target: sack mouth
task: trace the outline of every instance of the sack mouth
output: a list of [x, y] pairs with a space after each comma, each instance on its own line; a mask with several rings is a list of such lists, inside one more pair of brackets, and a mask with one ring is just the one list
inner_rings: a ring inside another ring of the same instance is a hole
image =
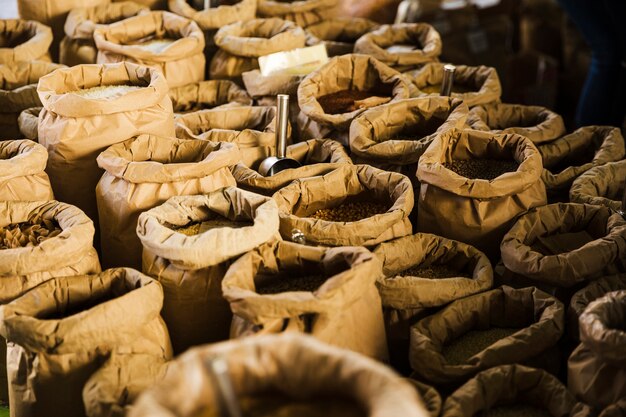
[[30, 140], [12, 140], [10, 141], [0, 141], [0, 181], [6, 181], [15, 178], [24, 176], [35, 175], [43, 173], [47, 164], [48, 154], [44, 146]]
[[226, 108], [222, 108], [202, 110], [181, 115], [176, 119], [176, 135], [179, 137], [194, 139], [212, 130], [219, 130], [242, 131], [247, 130], [261, 132], [273, 132], [275, 127], [273, 123], [276, 116], [276, 108], [268, 106], [242, 106], [234, 109]]
[[581, 315], [579, 320], [580, 326], [580, 335], [581, 343], [593, 351], [604, 360], [622, 366], [626, 365], [626, 356], [625, 352], [626, 340], [626, 329], [624, 326], [626, 315], [626, 291], [621, 290], [608, 293], [601, 298], [590, 303]]
[[223, 106], [233, 107], [236, 106], [253, 106], [253, 101], [246, 91], [233, 82], [228, 80], [207, 80], [170, 89], [169, 94], [173, 104], [173, 109], [175, 113], [185, 113], [211, 109]]
[[269, 0], [260, 0], [257, 7], [260, 14], [266, 16], [279, 16], [291, 14], [311, 12], [322, 9], [328, 9], [338, 5], [338, 0], [300, 0], [287, 2], [283, 1]]
[[306, 31], [309, 36], [307, 44], [312, 45], [322, 42], [329, 42], [341, 44], [349, 44], [354, 45], [361, 36], [378, 28], [380, 25], [373, 21], [363, 18], [338, 17], [324, 20], [318, 23], [306, 27]]
[[621, 200], [626, 187], [626, 160], [615, 162], [611, 162], [598, 166], [593, 167], [584, 173], [573, 182], [570, 191], [570, 198], [572, 202], [589, 204], [607, 207], [615, 211], [620, 210], [622, 204]]
[[120, 2], [100, 5], [92, 7], [83, 7], [72, 9], [69, 13], [65, 21], [64, 30], [67, 37], [71, 39], [79, 39], [88, 40], [93, 42], [93, 32], [97, 29], [140, 14], [149, 12], [149, 8], [131, 1]]
[[186, 2], [186, 0], [169, 0], [168, 5], [170, 11], [195, 21], [203, 31], [217, 30], [224, 26], [240, 21], [247, 21], [253, 19], [255, 16], [257, 5], [257, 0], [241, 0], [232, 5], [221, 5], [217, 7], [201, 10], [197, 10]]
[[[52, 63], [44, 61], [34, 60], [27, 62], [19, 62], [12, 64], [0, 64], [0, 93], [6, 94], [5, 99], [11, 99], [11, 94], [19, 94], [25, 91], [21, 88], [33, 89], [36, 91], [37, 84], [40, 78], [51, 73], [56, 70], [62, 68], [67, 68], [65, 65]], [[33, 105], [40, 105], [39, 99], [35, 97], [36, 103]], [[23, 98], [15, 98], [17, 105], [17, 100], [23, 100]], [[24, 107], [23, 102], [18, 107]]]
[[49, 47], [52, 43], [52, 32], [49, 27], [33, 20], [9, 19], [0, 21], [0, 32], [3, 40], [0, 44], [0, 62], [3, 64], [8, 64], [20, 62], [28, 62], [34, 60], [40, 59], [48, 54]]

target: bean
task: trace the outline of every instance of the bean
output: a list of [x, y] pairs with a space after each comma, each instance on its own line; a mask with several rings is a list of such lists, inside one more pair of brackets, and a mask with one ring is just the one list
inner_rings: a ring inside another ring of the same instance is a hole
[[387, 212], [388, 208], [385, 204], [372, 202], [360, 202], [358, 203], [345, 203], [333, 208], [327, 208], [318, 210], [310, 217], [316, 219], [334, 222], [352, 222], [361, 220], [380, 214]]
[[431, 265], [429, 266], [415, 265], [395, 275], [398, 276], [407, 276], [423, 278], [447, 278], [460, 277], [471, 278], [471, 275], [466, 272], [459, 271], [451, 268], [446, 265]]
[[499, 328], [495, 327], [487, 330], [471, 330], [460, 337], [452, 341], [443, 347], [442, 354], [449, 365], [458, 365], [466, 363], [468, 359], [477, 354], [498, 341], [517, 332], [520, 329], [508, 328]]
[[292, 291], [301, 291], [312, 292], [318, 289], [329, 278], [320, 274], [315, 275], [299, 276], [283, 275], [285, 276], [267, 276], [260, 280], [256, 285], [256, 292], [259, 294], [275, 294]]
[[519, 164], [513, 160], [478, 159], [469, 159], [465, 160], [454, 160], [450, 162], [443, 163], [444, 167], [468, 179], [475, 179], [492, 180], [508, 172], [512, 172], [517, 171]]
[[516, 405], [497, 406], [488, 410], [483, 411], [480, 415], [482, 417], [554, 417], [546, 410], [529, 405], [521, 404], [514, 404]]

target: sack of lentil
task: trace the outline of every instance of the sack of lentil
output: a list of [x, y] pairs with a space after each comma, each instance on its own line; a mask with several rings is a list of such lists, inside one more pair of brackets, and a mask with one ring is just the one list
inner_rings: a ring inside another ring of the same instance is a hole
[[610, 405], [626, 397], [626, 332], [624, 328], [624, 318], [626, 314], [626, 291], [621, 290], [609, 293], [589, 304], [581, 315], [579, 320], [581, 344], [575, 349], [568, 361], [568, 386], [575, 395], [588, 404], [601, 409]]
[[304, 30], [292, 22], [276, 18], [269, 19], [254, 19], [243, 22], [239, 21], [222, 27], [216, 34], [214, 38], [216, 44], [219, 49], [211, 60], [209, 73], [211, 79], [232, 79], [240, 82], [242, 73], [259, 68], [258, 57], [278, 52], [304, 47], [306, 38]]
[[128, 19], [95, 29], [93, 37], [98, 50], [97, 60], [98, 64], [113, 63], [125, 61], [156, 67], [162, 71], [170, 88], [204, 80], [205, 66], [205, 58], [203, 52], [205, 44], [203, 33], [195, 22], [172, 13], [159, 11], [142, 14]]
[[375, 361], [358, 354], [321, 343], [313, 338], [297, 334], [268, 335], [221, 343], [191, 350], [178, 358], [170, 365], [166, 378], [155, 387], [140, 396], [128, 417], [191, 417], [201, 415], [217, 415], [222, 406], [216, 396], [212, 377], [206, 364], [218, 357], [225, 362], [228, 375], [237, 394], [237, 401], [245, 415], [270, 416], [351, 417], [366, 415], [379, 416], [428, 417], [428, 413], [412, 386], [387, 367]]
[[354, 53], [354, 45], [361, 36], [378, 28], [379, 24], [369, 19], [349, 17], [334, 17], [336, 18], [325, 19], [315, 24], [307, 26], [306, 30], [307, 34], [307, 45], [316, 45], [322, 43], [325, 45], [328, 56], [331, 57]]
[[280, 232], [284, 239], [290, 238], [293, 229], [301, 230], [309, 243], [327, 246], [373, 246], [382, 242], [411, 234], [412, 226], [408, 216], [413, 208], [414, 198], [410, 180], [403, 175], [385, 171], [366, 165], [344, 165], [322, 176], [298, 179], [278, 191], [273, 197], [277, 202], [280, 213]]
[[20, 62], [43, 61], [51, 61], [49, 50], [52, 42], [52, 30], [48, 26], [33, 20], [7, 19], [2, 19], [0, 22], [0, 33], [4, 42], [0, 48], [0, 64], [14, 64]]
[[374, 283], [382, 271], [380, 263], [366, 248], [350, 247], [326, 248], [301, 245], [289, 242], [276, 241], [263, 245], [241, 257], [230, 266], [222, 282], [222, 291], [233, 313], [231, 337], [236, 338], [260, 334], [288, 332], [292, 331], [310, 334], [324, 342], [385, 361], [388, 357], [380, 297]]
[[577, 401], [573, 394], [555, 377], [545, 371], [520, 365], [502, 365], [481, 372], [460, 387], [446, 399], [441, 417], [470, 417], [474, 416], [499, 417], [525, 416], [530, 417], [587, 417], [593, 415], [589, 407]]
[[173, 106], [174, 113], [185, 113], [194, 112], [207, 109], [229, 107], [251, 106], [253, 101], [246, 91], [231, 81], [225, 80], [210, 80], [194, 83], [190, 83], [180, 87], [170, 89], [169, 93]]
[[561, 116], [544, 107], [499, 103], [492, 103], [473, 107], [470, 111], [467, 123], [469, 128], [496, 133], [515, 133], [526, 137], [536, 144], [552, 141], [566, 134], [564, 123]]
[[367, 109], [378, 105], [409, 98], [409, 86], [403, 75], [372, 57], [356, 54], [333, 57], [325, 65], [307, 76], [298, 87], [298, 101], [302, 114], [298, 121], [298, 126], [302, 139], [326, 137], [340, 140], [344, 145], [348, 145], [348, 132], [351, 121]]
[[[475, 66], [457, 65], [455, 71], [451, 97], [461, 99], [470, 107], [499, 102], [502, 92], [501, 84], [496, 69], [492, 67], [482, 66]], [[418, 90], [418, 96], [436, 96], [440, 94], [444, 73], [443, 68], [445, 64], [441, 63], [428, 63], [419, 69], [404, 73]]]
[[440, 394], [431, 386], [421, 382], [414, 379], [408, 379], [408, 382], [412, 384], [417, 391], [431, 417], [439, 417], [441, 412], [442, 404], [442, 399]]
[[54, 198], [48, 175], [44, 172], [48, 156], [44, 147], [29, 140], [18, 140], [0, 141], [0, 201], [46, 201]]
[[605, 206], [615, 210], [621, 210], [622, 198], [626, 188], [626, 160], [609, 163], [603, 165], [594, 167], [584, 173], [574, 181], [570, 190], [570, 200], [574, 202]]
[[97, 49], [93, 37], [95, 29], [103, 27], [113, 23], [148, 11], [148, 8], [133, 1], [122, 1], [124, 2], [102, 4], [91, 7], [80, 7], [72, 9], [68, 15], [64, 25], [65, 35], [60, 44], [59, 51], [59, 62], [66, 65], [71, 66], [82, 64], [92, 64], [97, 62]]
[[234, 144], [172, 138], [149, 135], [141, 135], [110, 147], [99, 155], [97, 159], [98, 166], [106, 171], [96, 187], [96, 195], [101, 233], [102, 262], [105, 267], [128, 266], [141, 270], [141, 243], [136, 233], [137, 221], [141, 213], [162, 203], [172, 196], [202, 194], [236, 184], [229, 168], [240, 160], [239, 150]]
[[171, 102], [167, 94], [167, 85], [162, 73], [156, 69], [129, 63], [79, 66], [58, 70], [40, 80], [38, 92], [45, 109], [40, 113], [38, 135], [40, 143], [48, 149], [49, 157], [47, 170], [56, 196], [59, 200], [79, 206], [91, 219], [98, 220], [95, 192], [96, 186], [103, 172], [96, 164], [97, 155], [112, 144], [121, 142], [141, 133], [174, 136]]
[[346, 164], [351, 165], [352, 161], [341, 144], [329, 139], [313, 139], [288, 146], [286, 150], [286, 156], [299, 162], [302, 167], [284, 170], [274, 175], [268, 176], [263, 176], [243, 163], [239, 163], [230, 169], [237, 182], [237, 186], [260, 194], [270, 196], [296, 179], [313, 177], [326, 174]]
[[258, 16], [268, 18], [278, 18], [293, 22], [300, 27], [306, 28], [311, 25], [335, 16], [337, 12], [336, 7], [340, 0], [303, 0], [286, 2], [278, 0], [259, 0], [257, 8], [257, 12]]
[[18, 118], [18, 122], [19, 130], [22, 136], [34, 142], [38, 142], [38, 135], [39, 115], [44, 107], [31, 107], [21, 112]]
[[449, 386], [458, 385], [482, 370], [505, 364], [532, 364], [543, 361], [548, 366], [558, 366], [558, 360], [550, 360], [551, 353], [559, 354], [556, 346], [564, 331], [564, 307], [558, 300], [535, 288], [514, 289], [507, 286], [456, 300], [439, 312], [421, 320], [411, 328], [410, 363], [416, 374], [428, 382]]
[[487, 254], [491, 258], [498, 258], [501, 239], [510, 228], [516, 217], [534, 207], [545, 205], [547, 200], [545, 187], [541, 179], [542, 166], [540, 154], [530, 140], [518, 134], [497, 134], [468, 130], [462, 131], [455, 129], [439, 134], [419, 160], [417, 176], [421, 184], [418, 202], [418, 230], [439, 235], [471, 244]]
[[158, 280], [163, 286], [165, 295], [162, 315], [169, 328], [174, 351], [180, 353], [194, 346], [228, 339], [232, 314], [228, 304], [222, 296], [222, 280], [230, 264], [239, 256], [278, 237], [278, 210], [274, 201], [268, 198], [233, 187], [229, 187], [204, 195], [173, 197], [164, 204], [141, 214], [138, 221], [137, 234], [143, 243], [143, 271]]
[[369, 55], [401, 72], [410, 70], [429, 62], [437, 61], [442, 49], [442, 43], [440, 35], [434, 27], [426, 23], [400, 23], [392, 25], [385, 25], [359, 38], [355, 45], [355, 53]]

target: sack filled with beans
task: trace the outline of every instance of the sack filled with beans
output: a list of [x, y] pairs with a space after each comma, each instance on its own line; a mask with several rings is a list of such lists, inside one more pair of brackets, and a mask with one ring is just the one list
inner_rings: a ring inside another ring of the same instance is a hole
[[137, 233], [143, 244], [143, 271], [160, 282], [164, 289], [164, 307], [162, 313], [169, 330], [175, 353], [182, 353], [190, 347], [228, 339], [232, 317], [228, 302], [223, 298], [221, 284], [229, 265], [243, 254], [278, 237], [278, 210], [274, 201], [268, 198], [233, 187], [228, 187], [203, 195], [173, 197], [163, 204], [141, 214], [138, 221]]
[[558, 372], [559, 352], [556, 346], [564, 331], [564, 306], [556, 299], [533, 287], [515, 289], [505, 286], [500, 288], [456, 300], [439, 312], [421, 320], [411, 328], [410, 361], [415, 374], [425, 381], [444, 386], [458, 386], [479, 372], [499, 365], [518, 364], [544, 365]]
[[34, 20], [6, 19], [0, 20], [0, 32], [3, 41], [0, 47], [0, 64], [7, 65], [11, 65], [20, 62], [44, 61], [51, 62], [51, 57], [49, 52], [52, 41], [52, 30], [46, 25]]
[[402, 72], [410, 70], [429, 62], [437, 61], [442, 51], [442, 42], [438, 31], [428, 23], [399, 23], [392, 25], [384, 25], [378, 29], [364, 35], [358, 39], [355, 45], [355, 53], [369, 55], [390, 66]]
[[[457, 65], [454, 75], [451, 97], [463, 100], [467, 106], [471, 107], [499, 102], [502, 92], [501, 84], [496, 69], [492, 67], [482, 66], [475, 66]], [[438, 96], [441, 91], [441, 86], [444, 76], [444, 63], [427, 63], [422, 68], [404, 73], [418, 90], [418, 96]]]
[[128, 417], [194, 417], [200, 415], [217, 416], [222, 408], [216, 395], [212, 376], [206, 364], [216, 358], [226, 369], [225, 374], [232, 383], [239, 409], [247, 416], [280, 416], [340, 417], [379, 416], [428, 417], [428, 413], [412, 386], [387, 367], [375, 361], [350, 351], [327, 345], [307, 336], [292, 333], [279, 335], [268, 335], [225, 342], [194, 349], [180, 356], [169, 366], [166, 378], [156, 386], [139, 397]]
[[332, 17], [306, 27], [307, 37], [307, 45], [311, 46], [316, 45], [321, 43], [325, 45], [329, 57], [354, 53], [354, 45], [361, 36], [378, 28], [379, 24], [371, 20], [363, 18], [347, 17]]
[[381, 264], [366, 248], [350, 247], [327, 248], [307, 246], [289, 242], [275, 241], [261, 246], [245, 254], [230, 266], [222, 282], [222, 291], [233, 313], [231, 339], [269, 333], [296, 332], [310, 334], [324, 342], [351, 350], [381, 360], [386, 360], [388, 356], [380, 297], [374, 283], [381, 272]]
[[18, 118], [18, 123], [19, 129], [21, 136], [34, 142], [38, 142], [38, 135], [39, 115], [43, 109], [43, 107], [31, 107], [22, 111]]
[[141, 243], [136, 233], [137, 221], [141, 212], [157, 206], [172, 196], [204, 194], [236, 183], [228, 167], [238, 162], [240, 158], [238, 148], [233, 144], [162, 137], [153, 135], [141, 135], [110, 147], [97, 157], [98, 166], [106, 171], [96, 187], [96, 194], [101, 232], [101, 244], [103, 265], [107, 267], [126, 266], [141, 269]]
[[97, 60], [98, 64], [115, 63], [126, 61], [156, 67], [162, 71], [170, 87], [177, 87], [190, 83], [202, 81], [205, 77], [204, 34], [195, 22], [172, 13], [159, 11], [142, 14], [104, 27], [97, 28], [94, 32], [94, 38], [98, 51]]
[[48, 158], [47, 151], [43, 146], [29, 140], [14, 140], [0, 141], [0, 201], [46, 201], [54, 198], [48, 175], [44, 172]]
[[590, 303], [579, 318], [580, 338], [581, 343], [573, 352], [568, 361], [568, 385], [571, 391], [581, 400], [598, 409], [602, 409], [626, 397], [626, 332], [624, 328], [624, 317], [626, 317], [626, 291], [622, 290], [608, 293], [604, 296]]
[[590, 408], [577, 400], [571, 392], [554, 376], [543, 370], [520, 365], [502, 365], [480, 372], [450, 395], [446, 400], [443, 407], [442, 417], [471, 417], [475, 416], [496, 417], [585, 417], [593, 415]]
[[133, 1], [125, 1], [114, 3], [107, 3], [89, 7], [78, 7], [71, 10], [66, 19], [64, 28], [65, 36], [59, 45], [59, 62], [66, 65], [71, 66], [82, 64], [94, 64], [97, 60], [97, 50], [93, 35], [95, 30], [116, 22], [147, 12], [148, 8]]
[[340, 1], [336, 0], [304, 0], [294, 1], [266, 0], [259, 0], [257, 7], [257, 15], [261, 17], [270, 18], [278, 18], [293, 22], [297, 25], [304, 28], [335, 16], [337, 12], [336, 7]]
[[162, 306], [163, 292], [158, 282], [132, 269], [109, 269], [101, 274], [53, 278], [39, 285], [13, 301], [0, 307], [0, 334], [9, 341], [7, 367], [9, 371], [10, 408], [15, 415], [43, 415], [53, 410], [60, 415], [71, 417], [82, 417], [86, 414], [81, 397], [84, 384], [113, 352], [157, 355], [168, 361], [172, 354], [167, 330], [159, 314]]
[[170, 89], [169, 93], [173, 106], [173, 111], [177, 114], [181, 114], [199, 111], [209, 109], [229, 107], [251, 106], [253, 101], [246, 91], [231, 81], [225, 80], [209, 80], [195, 83], [190, 83], [180, 87]]
[[529, 139], [517, 134], [496, 134], [471, 130], [453, 129], [438, 135], [419, 160], [417, 176], [421, 184], [418, 202], [418, 230], [439, 235], [471, 244], [487, 254], [491, 258], [498, 258], [500, 241], [519, 215], [534, 207], [545, 205], [547, 200], [545, 187], [541, 179], [542, 166], [540, 154]]
[[298, 143], [286, 147], [286, 156], [299, 162], [302, 167], [283, 170], [271, 176], [264, 176], [240, 162], [230, 169], [237, 182], [237, 186], [259, 194], [270, 196], [296, 179], [313, 177], [323, 175], [332, 171], [343, 165], [351, 165], [352, 161], [343, 146], [334, 140], [326, 139], [313, 139]]
[[351, 54], [333, 58], [325, 65], [308, 75], [298, 86], [298, 103], [302, 112], [297, 123], [302, 139], [325, 137], [336, 139], [347, 146], [350, 123], [360, 114], [369, 108], [384, 104], [409, 98], [409, 85], [400, 73], [372, 57], [356, 54]]
[[416, 390], [421, 398], [428, 412], [431, 417], [439, 417], [441, 412], [442, 404], [442, 400], [441, 396], [434, 387], [416, 380], [414, 379], [407, 379], [407, 381], [413, 385]]
[[515, 133], [526, 137], [534, 143], [539, 144], [552, 141], [566, 134], [564, 123], [561, 116], [544, 107], [499, 103], [491, 103], [473, 107], [470, 111], [467, 123], [471, 129], [501, 133]]
[[324, 175], [310, 178], [297, 179], [277, 192], [273, 197], [277, 202], [280, 213], [280, 233], [286, 240], [291, 237], [294, 228], [303, 232], [308, 243], [327, 246], [373, 246], [379, 243], [412, 234], [412, 225], [408, 217], [413, 207], [413, 190], [410, 180], [404, 175], [380, 170], [367, 165], [346, 165]]
[[605, 206], [615, 210], [621, 210], [623, 196], [626, 189], [626, 160], [607, 163], [603, 165], [594, 167], [585, 172], [575, 179], [570, 190], [570, 200], [573, 202]]
[[59, 70], [41, 79], [37, 89], [44, 108], [39, 117], [38, 141], [48, 149], [49, 157], [47, 169], [56, 197], [60, 200], [77, 206], [93, 220], [98, 220], [95, 189], [103, 173], [96, 163], [97, 156], [108, 147], [142, 133], [169, 136], [174, 136], [171, 102], [167, 94], [167, 85], [162, 73], [156, 69], [129, 63], [80, 66]]

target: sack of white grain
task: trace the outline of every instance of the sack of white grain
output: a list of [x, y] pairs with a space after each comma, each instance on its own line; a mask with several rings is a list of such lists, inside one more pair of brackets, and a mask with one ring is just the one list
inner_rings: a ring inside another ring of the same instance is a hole
[[613, 210], [620, 210], [622, 205], [622, 200], [626, 187], [626, 160], [609, 163], [592, 168], [584, 173], [574, 181], [570, 190], [570, 200], [573, 202], [604, 206], [611, 208]]
[[167, 330], [159, 314], [163, 299], [163, 292], [158, 282], [132, 269], [120, 268], [105, 271], [100, 274], [53, 278], [39, 285], [13, 301], [0, 307], [0, 334], [8, 340], [7, 368], [9, 377], [10, 409], [17, 416], [36, 416], [48, 414], [52, 409], [56, 414], [66, 417], [85, 417], [85, 411], [81, 396], [84, 385], [91, 376], [112, 353], [153, 354], [169, 360], [172, 354]]
[[258, 58], [270, 54], [304, 47], [306, 38], [305, 31], [292, 22], [276, 18], [270, 19], [254, 19], [243, 22], [238, 22], [222, 27], [216, 34], [214, 40], [219, 49], [212, 58], [209, 71], [211, 79], [230, 79], [240, 82], [242, 73], [259, 68]]
[[382, 62], [402, 72], [410, 70], [430, 62], [437, 61], [442, 49], [442, 43], [440, 35], [434, 27], [426, 23], [401, 23], [392, 25], [385, 25], [359, 38], [355, 45], [355, 53], [370, 55]]
[[[470, 107], [499, 102], [502, 94], [502, 88], [496, 69], [492, 67], [482, 66], [473, 66], [457, 65], [454, 75], [451, 97], [461, 99]], [[404, 73], [418, 90], [418, 97], [425, 96], [438, 96], [441, 90], [441, 86], [444, 76], [444, 63], [429, 63], [419, 69]]]
[[431, 417], [439, 417], [441, 412], [442, 404], [442, 400], [441, 395], [437, 392], [435, 388], [427, 384], [421, 382], [414, 379], [406, 379], [414, 387], [421, 398], [425, 406]]
[[286, 148], [286, 156], [299, 162], [302, 166], [298, 168], [287, 169], [270, 176], [263, 176], [253, 169], [248, 167], [244, 163], [239, 163], [230, 169], [237, 182], [237, 186], [259, 194], [270, 196], [296, 179], [306, 178], [323, 175], [332, 171], [343, 165], [351, 165], [352, 161], [345, 149], [340, 143], [329, 139], [311, 139], [311, 140], [291, 145]]
[[443, 407], [442, 417], [470, 417], [479, 415], [486, 417], [536, 416], [547, 417], [588, 417], [594, 414], [588, 406], [579, 402], [557, 378], [543, 370], [528, 367], [520, 365], [502, 365], [480, 372], [450, 395], [446, 400]]
[[[167, 0], [131, 0], [143, 6], [145, 6], [151, 9], [152, 10], [166, 10], [167, 8]], [[113, 4], [114, 3], [122, 1], [126, 1], [124, 0], [112, 0]]]
[[97, 159], [98, 166], [106, 171], [96, 186], [96, 195], [101, 235], [102, 262], [105, 268], [125, 266], [141, 269], [141, 243], [136, 233], [137, 221], [141, 213], [162, 203], [172, 196], [202, 194], [236, 184], [229, 168], [240, 160], [239, 150], [234, 144], [172, 138], [149, 135], [141, 135], [110, 147], [101, 153]]
[[0, 64], [14, 64], [19, 62], [44, 61], [50, 62], [51, 58], [49, 52], [52, 41], [52, 31], [50, 27], [33, 20], [7, 19], [2, 19], [0, 22], [0, 34], [3, 40], [3, 44], [0, 48]]
[[479, 372], [499, 365], [516, 364], [541, 365], [558, 372], [559, 354], [557, 344], [564, 331], [564, 308], [561, 302], [536, 288], [514, 289], [505, 286], [500, 288], [456, 300], [441, 311], [421, 320], [411, 328], [410, 355], [411, 365], [416, 374], [425, 381], [447, 387], [458, 386]]
[[329, 57], [339, 56], [346, 54], [350, 54], [354, 52], [354, 45], [361, 36], [378, 28], [379, 24], [369, 19], [349, 17], [334, 17], [329, 19], [325, 19], [315, 24], [306, 27], [307, 39], [307, 45], [316, 45], [322, 43], [325, 45]]
[[409, 86], [403, 75], [372, 57], [356, 54], [333, 57], [327, 64], [308, 75], [298, 86], [298, 103], [302, 111], [297, 124], [302, 140], [323, 137], [336, 139], [348, 146], [348, 132], [351, 121], [368, 108], [391, 102], [410, 98]]
[[278, 18], [295, 22], [296, 25], [305, 28], [311, 25], [327, 19], [336, 16], [337, 11], [336, 7], [340, 1], [336, 0], [306, 0], [286, 2], [278, 0], [259, 0], [257, 7], [257, 14], [259, 17], [272, 18]]
[[172, 101], [173, 109], [176, 114], [194, 112], [208, 109], [229, 107], [251, 106], [253, 101], [246, 91], [231, 81], [225, 80], [209, 80], [195, 83], [190, 83], [180, 87], [173, 88], [169, 90], [169, 95]]
[[487, 257], [477, 249], [463, 243], [428, 234], [415, 234], [379, 244], [373, 252], [383, 264], [383, 273], [376, 283], [382, 300], [388, 342], [392, 364], [407, 368], [410, 327], [425, 315], [427, 309], [443, 306], [455, 300], [491, 289], [493, 281], [493, 270]]
[[241, 255], [265, 243], [275, 239], [278, 235], [278, 210], [274, 200], [232, 187], [228, 187], [205, 195], [188, 196], [171, 198], [166, 203], [140, 215], [137, 229], [137, 233], [143, 244], [143, 271], [158, 280], [164, 288], [164, 300], [163, 317], [169, 329], [174, 352], [178, 354], [193, 346], [220, 341], [228, 339], [232, 317], [228, 302], [222, 296], [222, 280], [230, 264]]
[[405, 175], [383, 171], [367, 165], [344, 165], [327, 174], [310, 178], [298, 179], [278, 191], [273, 197], [277, 202], [280, 213], [280, 232], [284, 239], [291, 239], [292, 229], [298, 229], [303, 232], [308, 242], [319, 245], [330, 246], [373, 246], [379, 243], [412, 234], [412, 226], [408, 216], [413, 208], [414, 198], [410, 180]]
[[544, 107], [499, 103], [492, 103], [473, 107], [470, 111], [467, 123], [470, 128], [483, 131], [489, 131], [495, 133], [515, 133], [526, 137], [536, 144], [552, 141], [564, 135], [566, 131], [562, 117], [554, 112]]
[[200, 415], [215, 416], [223, 409], [221, 403], [216, 396], [213, 379], [206, 365], [216, 358], [222, 358], [227, 367], [227, 374], [237, 395], [236, 400], [245, 415], [266, 416], [350, 417], [367, 415], [386, 417], [425, 417], [429, 415], [413, 387], [387, 367], [375, 361], [358, 354], [321, 343], [310, 337], [297, 334], [268, 335], [221, 343], [194, 349], [176, 359], [170, 366], [166, 378], [155, 387], [139, 397], [128, 417], [194, 417]]
[[57, 64], [41, 61], [32, 61], [30, 62], [21, 62], [13, 64], [0, 64], [0, 132], [1, 130], [0, 139], [20, 139], [24, 137], [20, 134], [18, 120], [21, 112], [29, 108], [42, 105], [37, 93], [37, 84], [40, 78], [60, 68], [65, 68], [65, 66]]
[[541, 157], [536, 148], [529, 139], [517, 134], [496, 134], [471, 130], [452, 129], [437, 136], [419, 160], [417, 174], [421, 186], [418, 202], [418, 230], [439, 235], [471, 244], [484, 252], [492, 259], [499, 258], [499, 246], [503, 236], [510, 228], [517, 217], [534, 207], [545, 205], [547, 200], [545, 187], [540, 177], [542, 170]]
[[132, 1], [124, 1], [117, 3], [111, 3], [103, 4], [91, 7], [80, 7], [72, 9], [68, 15], [64, 25], [65, 36], [60, 44], [59, 51], [59, 62], [66, 65], [71, 66], [82, 64], [92, 64], [97, 62], [97, 49], [93, 37], [94, 30], [136, 15], [147, 12], [148, 8]]
[[103, 172], [96, 164], [96, 157], [109, 146], [126, 140], [141, 133], [174, 136], [171, 102], [167, 94], [167, 84], [161, 72], [155, 69], [128, 63], [106, 65], [84, 65], [56, 71], [40, 80], [38, 91], [44, 107], [39, 119], [38, 141], [48, 149], [49, 157], [47, 170], [56, 196], [59, 200], [78, 206], [93, 220], [98, 220], [95, 192], [96, 186]]
[[307, 246], [289, 242], [276, 241], [263, 245], [241, 257], [230, 266], [222, 281], [222, 291], [233, 313], [230, 338], [238, 338], [268, 333], [299, 332], [313, 335], [321, 341], [351, 350], [381, 360], [386, 360], [388, 356], [380, 297], [374, 283], [381, 273], [381, 263], [366, 248], [352, 247], [327, 248]]
[[128, 19], [95, 29], [93, 37], [98, 50], [97, 60], [98, 64], [113, 63], [126, 61], [158, 68], [164, 75], [170, 87], [177, 87], [190, 83], [204, 80], [205, 65], [204, 48], [204, 35], [196, 23], [188, 19], [169, 12], [158, 11], [142, 14]]
[[46, 201], [54, 198], [48, 175], [44, 172], [48, 157], [47, 152], [43, 146], [29, 140], [18, 140], [0, 141], [0, 201]]
[[43, 109], [43, 107], [31, 107], [21, 112], [18, 118], [18, 122], [19, 130], [22, 136], [34, 142], [38, 142], [38, 135], [39, 115]]
[[568, 361], [568, 386], [573, 393], [588, 404], [601, 409], [610, 405], [626, 397], [626, 332], [624, 328], [624, 318], [626, 314], [626, 291], [615, 291], [607, 294], [601, 298], [592, 302], [581, 315], [579, 321], [581, 343], [574, 351]]

